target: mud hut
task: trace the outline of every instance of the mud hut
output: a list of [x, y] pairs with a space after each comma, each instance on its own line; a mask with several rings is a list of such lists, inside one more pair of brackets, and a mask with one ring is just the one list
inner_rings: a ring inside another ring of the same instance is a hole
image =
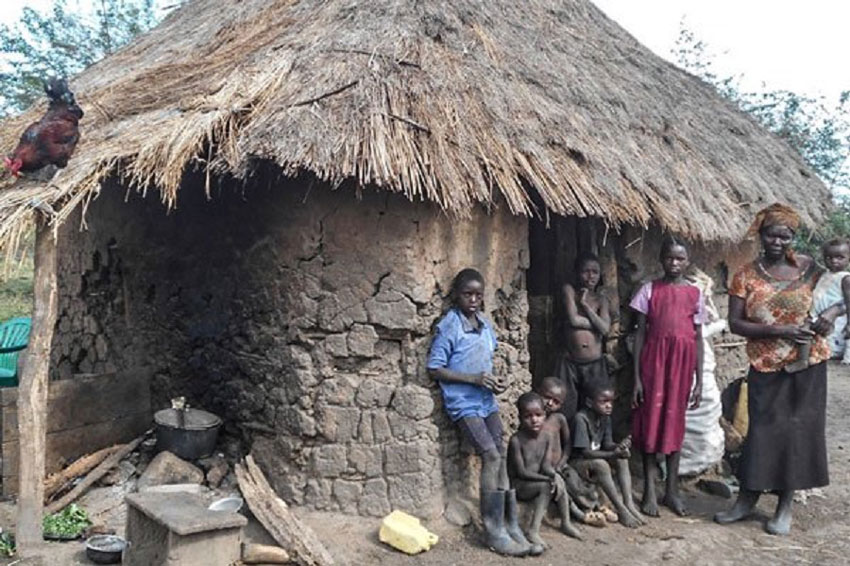
[[[625, 296], [643, 264], [634, 253], [665, 230], [690, 238], [719, 264], [718, 245], [739, 240], [754, 209], [776, 200], [792, 203], [810, 223], [828, 207], [829, 194], [793, 150], [718, 96], [709, 86], [655, 56], [587, 0], [506, 2], [196, 0], [188, 2], [147, 35], [74, 78], [71, 85], [86, 113], [75, 158], [47, 184], [27, 180], [0, 192], [0, 237], [8, 247], [39, 216], [37, 304], [33, 345], [21, 389], [22, 445], [42, 437], [44, 381], [127, 368], [146, 367], [159, 405], [176, 393], [226, 418], [229, 433], [241, 435], [287, 502], [374, 516], [398, 507], [428, 516], [440, 514], [468, 464], [425, 371], [424, 357], [452, 275], [468, 264], [480, 268], [488, 281], [486, 307], [500, 334], [498, 370], [512, 375], [515, 385], [502, 397], [509, 420], [514, 396], [531, 382], [531, 350], [546, 353], [529, 335], [545, 336], [552, 316], [529, 314], [529, 303], [551, 302], [578, 249], [600, 251], [610, 292]], [[21, 459], [22, 501], [34, 501], [41, 464], [37, 450]], [[3, 123], [0, 141], [7, 148], [43, 106]]]

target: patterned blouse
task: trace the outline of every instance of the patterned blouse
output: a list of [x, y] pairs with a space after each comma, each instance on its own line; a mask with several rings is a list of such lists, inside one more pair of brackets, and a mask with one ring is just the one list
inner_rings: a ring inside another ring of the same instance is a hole
[[[729, 294], [745, 300], [745, 316], [749, 321], [771, 325], [803, 325], [806, 317], [812, 306], [812, 295], [814, 287], [823, 271], [813, 261], [803, 274], [792, 280], [782, 280], [773, 278], [757, 260], [740, 268], [735, 274], [729, 289]], [[748, 338], [746, 348], [750, 363], [759, 372], [776, 372], [798, 358], [798, 345], [791, 340], [783, 338]], [[812, 346], [809, 361], [812, 365], [829, 359], [829, 347], [824, 337], [817, 335]]]

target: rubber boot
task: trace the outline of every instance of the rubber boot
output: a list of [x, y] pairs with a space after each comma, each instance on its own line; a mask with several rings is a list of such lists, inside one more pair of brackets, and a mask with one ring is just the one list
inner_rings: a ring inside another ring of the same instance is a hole
[[485, 544], [491, 549], [499, 554], [511, 556], [525, 556], [528, 552], [512, 539], [505, 528], [505, 493], [502, 489], [493, 491], [482, 491], [480, 499], [482, 521], [485, 529]]
[[519, 510], [515, 490], [511, 489], [505, 491], [505, 522], [506, 530], [511, 538], [523, 549], [530, 555], [535, 556], [542, 554], [544, 549], [541, 545], [532, 545], [527, 539], [519, 526], [518, 521]]

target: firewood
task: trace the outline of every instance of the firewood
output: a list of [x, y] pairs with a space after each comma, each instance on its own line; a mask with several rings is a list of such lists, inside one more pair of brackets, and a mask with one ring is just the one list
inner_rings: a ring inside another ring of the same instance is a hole
[[74, 501], [80, 496], [92, 485], [102, 477], [140, 444], [145, 436], [141, 436], [131, 442], [120, 446], [117, 450], [110, 455], [85, 477], [82, 481], [63, 497], [47, 506], [45, 513], [50, 514], [59, 511]]
[[236, 465], [235, 470], [240, 490], [251, 511], [278, 544], [289, 552], [293, 559], [303, 566], [332, 566], [336, 562], [311, 528], [305, 525], [290, 512], [286, 503], [278, 497], [253, 459], [249, 454], [242, 463]]
[[110, 455], [120, 448], [120, 445], [113, 445], [90, 454], [84, 455], [62, 470], [47, 477], [44, 482], [44, 497], [45, 503], [49, 503], [53, 496], [60, 492], [71, 482], [75, 479], [86, 474], [98, 465]]
[[289, 564], [291, 560], [288, 552], [282, 548], [275, 546], [256, 544], [242, 543], [242, 561], [247, 564]]

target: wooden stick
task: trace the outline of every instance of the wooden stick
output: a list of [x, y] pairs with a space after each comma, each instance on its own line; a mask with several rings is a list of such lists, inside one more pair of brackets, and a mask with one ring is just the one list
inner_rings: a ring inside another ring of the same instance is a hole
[[71, 482], [75, 479], [86, 474], [98, 465], [110, 455], [120, 448], [120, 445], [114, 445], [90, 454], [85, 455], [79, 458], [66, 468], [47, 477], [44, 482], [44, 493], [45, 503], [49, 503], [50, 499], [56, 494], [61, 491]]
[[22, 556], [34, 551], [42, 541], [42, 520], [46, 450], [47, 395], [51, 345], [57, 316], [57, 283], [56, 244], [50, 226], [40, 220], [36, 233], [34, 284], [34, 309], [29, 347], [25, 351], [18, 398], [19, 448], [19, 496], [17, 508], [17, 547]]
[[282, 548], [275, 546], [246, 543], [242, 543], [242, 561], [247, 564], [286, 564], [292, 562], [288, 552]]
[[286, 503], [278, 497], [249, 453], [242, 463], [234, 466], [240, 490], [251, 511], [279, 545], [291, 553], [296, 561], [304, 566], [331, 566], [335, 563], [333, 558], [312, 529], [306, 526], [290, 512]]
[[144, 437], [141, 436], [131, 442], [120, 447], [108, 457], [91, 472], [76, 486], [68, 493], [58, 500], [50, 504], [46, 510], [46, 514], [51, 514], [61, 510], [75, 500], [81, 495], [92, 485], [102, 477], [140, 444]]

